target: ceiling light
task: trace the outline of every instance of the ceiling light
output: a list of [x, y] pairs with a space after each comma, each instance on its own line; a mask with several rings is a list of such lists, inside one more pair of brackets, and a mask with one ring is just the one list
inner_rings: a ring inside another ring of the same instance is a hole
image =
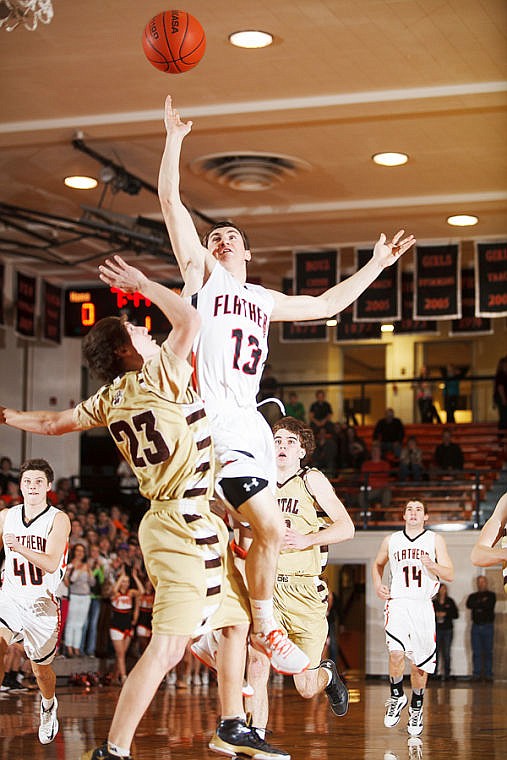
[[386, 333], [390, 333], [394, 332], [394, 325], [392, 324], [382, 324], [381, 327], [381, 332]]
[[257, 30], [245, 30], [232, 33], [228, 38], [231, 44], [238, 47], [251, 49], [267, 47], [273, 43], [273, 36], [269, 33]]
[[399, 166], [407, 163], [408, 159], [408, 155], [404, 153], [392, 152], [386, 152], [374, 154], [372, 158], [375, 163], [379, 165], [392, 167], [395, 166]]
[[479, 220], [475, 215], [461, 214], [457, 215], [454, 215], [447, 218], [447, 223], [452, 226], [457, 226], [462, 227], [469, 226], [473, 226], [477, 224]]
[[75, 175], [64, 178], [64, 184], [68, 187], [75, 189], [81, 189], [83, 190], [94, 189], [98, 184], [97, 180], [91, 177]]
[[337, 326], [338, 322], [337, 319], [333, 318], [332, 319], [328, 319], [326, 322], [326, 326], [330, 327], [334, 327]]

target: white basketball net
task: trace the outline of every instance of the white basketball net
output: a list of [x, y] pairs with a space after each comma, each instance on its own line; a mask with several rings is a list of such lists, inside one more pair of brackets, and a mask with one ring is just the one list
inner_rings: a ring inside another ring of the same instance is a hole
[[53, 9], [51, 0], [0, 0], [0, 27], [5, 27], [6, 31], [13, 31], [19, 24], [23, 24], [25, 28], [31, 31], [36, 29], [39, 22], [46, 24], [50, 23], [53, 17]]

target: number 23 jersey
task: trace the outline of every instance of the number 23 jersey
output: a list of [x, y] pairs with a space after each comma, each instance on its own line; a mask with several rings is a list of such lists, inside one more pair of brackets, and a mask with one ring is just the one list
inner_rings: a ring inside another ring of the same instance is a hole
[[204, 401], [208, 414], [224, 414], [224, 405], [240, 406], [255, 406], [262, 369], [268, 355], [268, 336], [270, 319], [274, 303], [270, 292], [259, 285], [247, 284], [243, 285], [221, 265], [217, 263], [203, 287], [190, 300], [201, 316], [202, 326], [194, 344], [195, 374], [198, 393]]
[[422, 555], [427, 555], [434, 561], [436, 560], [435, 533], [429, 530], [425, 530], [411, 540], [404, 530], [393, 533], [389, 540], [389, 560], [391, 576], [390, 598], [394, 599], [399, 598], [427, 600], [432, 598], [438, 590], [440, 584], [438, 578], [425, 567], [421, 561]]

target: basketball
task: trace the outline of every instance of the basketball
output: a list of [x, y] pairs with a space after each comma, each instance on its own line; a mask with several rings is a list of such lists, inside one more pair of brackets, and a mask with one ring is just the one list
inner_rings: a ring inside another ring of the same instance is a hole
[[163, 72], [174, 74], [182, 73], [191, 69], [197, 65], [204, 55], [206, 44], [204, 29], [196, 18], [187, 12], [178, 10], [170, 10], [155, 15], [146, 25], [143, 33], [142, 42], [145, 56], [154, 67]]

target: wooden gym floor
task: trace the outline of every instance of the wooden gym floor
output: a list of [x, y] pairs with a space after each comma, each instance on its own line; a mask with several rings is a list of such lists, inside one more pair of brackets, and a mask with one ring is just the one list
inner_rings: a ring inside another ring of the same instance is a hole
[[[272, 744], [290, 752], [293, 760], [496, 760], [507, 757], [507, 725], [506, 718], [507, 684], [503, 682], [488, 684], [454, 681], [442, 685], [432, 681], [426, 693], [424, 729], [418, 746], [409, 747], [406, 726], [408, 710], [404, 710], [399, 725], [390, 730], [383, 727], [384, 702], [388, 695], [387, 681], [351, 679], [349, 685], [351, 700], [346, 718], [337, 718], [331, 712], [323, 695], [306, 702], [297, 695], [290, 679], [286, 678], [282, 684], [272, 684], [270, 688]], [[0, 694], [0, 758], [16, 760], [80, 760], [85, 753], [101, 742], [106, 736], [120, 687], [93, 687], [88, 694], [83, 688], [64, 685], [58, 687], [60, 731], [52, 745], [41, 746], [37, 737], [39, 702], [38, 692], [4, 693]], [[207, 742], [214, 729], [217, 710], [216, 686], [191, 687], [183, 691], [163, 683], [138, 729], [133, 754], [136, 760], [210, 760], [219, 756], [207, 750]], [[404, 690], [410, 695], [407, 683]]]

